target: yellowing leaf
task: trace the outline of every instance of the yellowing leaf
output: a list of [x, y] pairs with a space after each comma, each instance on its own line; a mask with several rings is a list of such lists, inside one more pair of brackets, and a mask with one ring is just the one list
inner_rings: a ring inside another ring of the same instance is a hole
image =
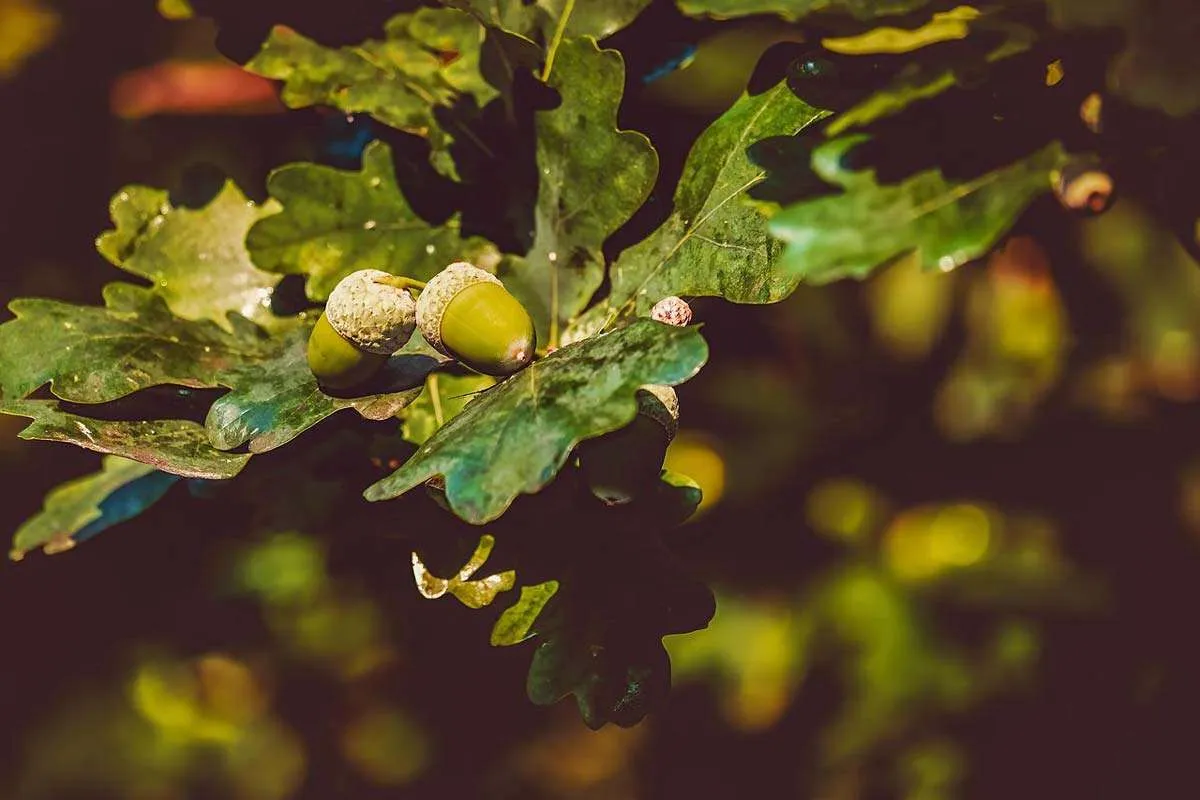
[[979, 17], [981, 12], [971, 6], [959, 6], [949, 11], [936, 13], [928, 23], [914, 30], [891, 27], [880, 27], [858, 36], [822, 39], [822, 46], [834, 52], [849, 55], [857, 55], [886, 53], [897, 54], [909, 52], [935, 43], [965, 38], [969, 31], [969, 22]]

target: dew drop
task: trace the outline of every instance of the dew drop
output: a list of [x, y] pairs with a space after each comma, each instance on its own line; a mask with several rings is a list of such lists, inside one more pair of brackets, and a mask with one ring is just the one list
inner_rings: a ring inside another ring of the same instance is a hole
[[372, 230], [377, 227], [377, 222], [374, 220], [367, 220], [363, 225], [364, 230]]
[[558, 257], [556, 252], [549, 252], [547, 258], [551, 263], [555, 263]]
[[118, 201], [123, 202], [127, 202], [130, 200], [130, 196], [127, 192], [121, 191], [117, 197]]
[[383, 180], [379, 177], [373, 177], [369, 182], [369, 187], [376, 188], [380, 186]]
[[432, 244], [427, 244], [425, 248], [426, 255], [433, 255], [436, 251], [436, 247]]
[[953, 256], [946, 255], [939, 258], [938, 265], [939, 269], [944, 272], [950, 272], [957, 266], [956, 261]]

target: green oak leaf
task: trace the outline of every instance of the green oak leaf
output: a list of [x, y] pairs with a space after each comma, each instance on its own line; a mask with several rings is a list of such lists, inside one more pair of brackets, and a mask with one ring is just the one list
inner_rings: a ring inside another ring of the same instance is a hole
[[396, 497], [436, 475], [444, 476], [446, 499], [456, 515], [476, 525], [497, 519], [520, 493], [535, 493], [551, 481], [580, 441], [618, 429], [632, 420], [636, 412], [635, 391], [644, 384], [678, 384], [692, 377], [707, 360], [707, 346], [696, 328], [677, 328], [645, 319], [618, 330], [558, 349], [477, 398], [436, 434], [397, 471], [367, 489], [365, 496], [372, 502]]
[[587, 36], [602, 39], [629, 25], [649, 4], [651, 0], [537, 0], [530, 2], [523, 0], [442, 0], [446, 5], [471, 11], [487, 25], [509, 31], [531, 39], [540, 39], [546, 42], [551, 41], [565, 13], [569, 13], [563, 27], [563, 35], [569, 37]]
[[307, 293], [312, 300], [324, 300], [343, 277], [360, 269], [377, 269], [426, 281], [453, 260], [486, 260], [495, 249], [481, 238], [461, 239], [456, 218], [441, 226], [432, 226], [416, 215], [397, 185], [391, 152], [387, 145], [376, 140], [365, 149], [361, 171], [348, 171], [307, 163], [289, 164], [273, 171], [268, 179], [268, 192], [283, 205], [283, 211], [258, 222], [248, 231], [247, 244], [255, 264], [267, 271], [307, 275]]
[[486, 534], [481, 537], [474, 553], [457, 574], [448, 579], [439, 578], [431, 574], [416, 552], [412, 552], [412, 563], [415, 583], [421, 595], [427, 599], [436, 599], [448, 594], [453, 595], [469, 608], [478, 609], [491, 604], [500, 592], [511, 590], [515, 584], [515, 571], [509, 570], [479, 579], [472, 579], [476, 572], [482, 568], [494, 547], [495, 538]]
[[653, 187], [658, 168], [657, 154], [644, 134], [617, 130], [617, 115], [624, 84], [624, 65], [619, 52], [601, 49], [590, 39], [566, 40], [559, 49], [550, 85], [559, 91], [563, 100], [557, 108], [536, 114], [539, 191], [535, 215], [535, 239], [527, 256], [504, 258], [498, 271], [508, 289], [524, 304], [536, 322], [539, 341], [554, 344], [559, 327], [579, 314], [603, 281], [604, 268], [603, 244], [645, 201]]
[[249, 201], [235, 184], [228, 181], [220, 193], [202, 209], [174, 208], [166, 191], [138, 186], [127, 187], [112, 199], [109, 210], [116, 229], [103, 233], [97, 241], [97, 249], [112, 264], [151, 281], [174, 314], [189, 320], [210, 320], [231, 332], [227, 314], [232, 311], [268, 327], [283, 321], [271, 314], [269, 296], [281, 277], [256, 269], [244, 244], [250, 225], [275, 211], [274, 204], [259, 206]]
[[790, 20], [798, 20], [810, 14], [819, 12], [844, 13], [862, 19], [904, 14], [921, 8], [928, 4], [929, 0], [678, 0], [678, 6], [686, 14], [697, 16], [710, 16], [724, 19], [761, 14], [775, 14]]
[[[151, 466], [116, 456], [106, 456], [99, 471], [62, 484], [48, 493], [42, 510], [21, 525], [14, 537], [10, 558], [20, 560], [28, 552], [40, 546], [48, 555], [64, 551], [106, 527], [134, 516], [160, 499], [179, 477], [160, 472]], [[133, 489], [139, 495], [125, 507], [109, 508], [113, 498], [118, 498]]]
[[259, 361], [270, 352], [271, 343], [264, 331], [235, 313], [228, 316], [229, 331], [208, 320], [187, 321], [173, 315], [155, 290], [115, 282], [104, 287], [105, 307], [78, 306], [47, 299], [16, 299], [8, 306], [17, 318], [0, 326], [0, 392], [7, 398], [21, 398], [50, 381], [55, 396], [72, 402], [95, 403], [110, 401], [151, 386], [169, 384], [198, 388], [223, 386], [223, 375], [233, 367]]
[[813, 154], [813, 168], [828, 181], [844, 187], [843, 193], [796, 204], [782, 210], [770, 220], [771, 233], [787, 244], [780, 263], [793, 274], [810, 283], [825, 283], [846, 277], [865, 278], [877, 267], [913, 253], [923, 268], [948, 270], [985, 254], [1008, 229], [1032, 199], [1051, 188], [1051, 172], [1063, 164], [1066, 155], [1057, 141], [1013, 164], [965, 182], [949, 183], [937, 169], [919, 173], [897, 185], [878, 185], [872, 171], [847, 172], [840, 165], [842, 154], [868, 137], [852, 136], [822, 144]]
[[462, 411], [479, 393], [495, 384], [495, 378], [472, 373], [460, 375], [450, 374], [435, 371], [429, 374], [425, 382], [425, 386], [419, 397], [403, 410], [402, 435], [408, 441], [417, 445], [422, 445], [450, 420]]
[[245, 67], [264, 77], [283, 81], [282, 99], [291, 109], [324, 104], [349, 113], [367, 113], [384, 124], [427, 138], [434, 150], [434, 164], [453, 177], [454, 169], [444, 155], [453, 137], [438, 124], [434, 109], [450, 107], [458, 97], [469, 94], [480, 107], [496, 95], [496, 90], [484, 80], [478, 68], [485, 29], [470, 15], [454, 9], [421, 9], [414, 13], [396, 15], [386, 24], [384, 40], [369, 40], [353, 47], [327, 48], [288, 28], [276, 27], [258, 54]]
[[749, 159], [746, 148], [764, 137], [793, 135], [825, 114], [796, 98], [783, 82], [758, 96], [745, 95], [701, 135], [689, 154], [675, 197], [672, 215], [645, 240], [623, 252], [609, 270], [612, 284], [609, 296], [576, 320], [564, 340], [571, 341], [590, 335], [618, 317], [647, 312], [661, 297], [718, 295], [737, 303], [768, 303], [783, 299], [798, 283], [791, 271], [780, 269], [776, 262], [781, 246], [768, 235], [766, 219], [742, 200], [745, 193], [766, 178], [766, 172]]
[[490, 638], [490, 645], [495, 646], [507, 646], [517, 644], [535, 635], [534, 624], [544, 608], [558, 590], [560, 583], [554, 579], [534, 585], [523, 586], [518, 601], [503, 612], [494, 625]]
[[437, 365], [438, 361], [425, 355], [402, 353], [392, 357], [383, 374], [360, 396], [349, 398], [332, 397], [321, 391], [308, 365], [306, 351], [311, 324], [280, 339], [277, 352], [269, 358], [233, 368], [222, 379], [232, 390], [215, 401], [209, 409], [205, 425], [211, 445], [221, 450], [231, 450], [247, 444], [251, 453], [262, 453], [279, 447], [338, 411], [352, 408], [366, 419], [381, 420], [391, 418], [420, 394], [425, 375]]
[[0, 406], [0, 413], [32, 418], [33, 422], [19, 434], [21, 439], [68, 442], [93, 451], [121, 456], [172, 474], [185, 477], [217, 480], [231, 478], [239, 473], [249, 459], [249, 455], [223, 452], [211, 446], [203, 426], [186, 420], [112, 421], [88, 418], [61, 410], [53, 400], [5, 400]]

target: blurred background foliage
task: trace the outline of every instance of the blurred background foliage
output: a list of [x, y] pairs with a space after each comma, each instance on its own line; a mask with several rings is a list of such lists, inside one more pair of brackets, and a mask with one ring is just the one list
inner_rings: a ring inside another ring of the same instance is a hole
[[[1200, 271], [1169, 233], [1127, 200], [1097, 219], [1076, 223], [1047, 200], [1029, 210], [1002, 248], [983, 261], [931, 276], [900, 260], [866, 282], [802, 289], [779, 306], [748, 308], [696, 301], [714, 355], [704, 373], [681, 389], [685, 427], [669, 452], [667, 468], [692, 476], [706, 491], [701, 512], [671, 541], [693, 571], [716, 587], [719, 611], [708, 630], [668, 640], [676, 684], [667, 707], [634, 729], [586, 730], [569, 701], [546, 710], [529, 705], [522, 690], [528, 651], [487, 646], [488, 621], [452, 600], [425, 601], [413, 586], [408, 547], [383, 529], [355, 530], [323, 503], [320, 480], [297, 498], [286, 469], [268, 473], [282, 513], [248, 516], [182, 492], [84, 549], [0, 567], [0, 605], [9, 621], [0, 694], [0, 787], [12, 800], [391, 797], [650, 798], [769, 796], [851, 800], [860, 798], [1187, 797], [1198, 791], [1191, 760], [1200, 654], [1190, 641], [1200, 593]], [[111, 273], [92, 248], [112, 192], [131, 181], [169, 188], [180, 202], [203, 202], [229, 176], [260, 200], [267, 170], [298, 158], [344, 165], [371, 134], [358, 123], [314, 112], [281, 112], [270, 86], [217, 55], [212, 27], [180, 1], [102, 4], [68, 0], [0, 0], [0, 228], [5, 233], [0, 293], [92, 302]], [[651, 43], [668, 3], [610, 43], [631, 48], [622, 124], [648, 133], [675, 174], [693, 136], [740, 93], [765, 49], [798, 36], [784, 25], [749, 18], [717, 33], [696, 22], [694, 41]], [[16, 439], [24, 420], [0, 416], [1, 521], [8, 531], [37, 510], [48, 487], [98, 466], [98, 456]], [[393, 528], [450, 525], [427, 497], [389, 505]], [[387, 468], [386, 452], [372, 465], [324, 464], [325, 473]], [[466, 557], [444, 552], [434, 574], [452, 574]], [[676, 70], [654, 79], [653, 49]]]

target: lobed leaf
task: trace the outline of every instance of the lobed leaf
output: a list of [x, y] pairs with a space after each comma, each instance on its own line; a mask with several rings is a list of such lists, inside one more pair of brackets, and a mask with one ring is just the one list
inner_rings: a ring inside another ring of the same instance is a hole
[[307, 163], [286, 165], [274, 171], [268, 179], [268, 192], [281, 203], [283, 211], [258, 222], [250, 230], [246, 242], [255, 263], [267, 271], [307, 275], [307, 295], [317, 301], [326, 299], [339, 280], [354, 271], [371, 268], [426, 281], [453, 260], [489, 260], [479, 256], [495, 251], [483, 239], [461, 239], [456, 218], [441, 226], [431, 226], [414, 212], [397, 184], [391, 151], [385, 143], [374, 141], [364, 150], [362, 170], [355, 172]]
[[203, 426], [186, 420], [109, 421], [85, 417], [61, 410], [53, 400], [5, 400], [0, 406], [0, 413], [31, 418], [33, 422], [18, 434], [22, 439], [67, 442], [93, 451], [121, 456], [169, 473], [185, 477], [217, 480], [231, 478], [239, 473], [249, 459], [250, 455], [222, 452], [211, 445]]
[[453, 176], [453, 167], [444, 155], [453, 138], [439, 123], [434, 109], [450, 107], [460, 95], [469, 95], [481, 107], [497, 93], [483, 78], [478, 67], [485, 29], [470, 15], [454, 9], [423, 8], [411, 14], [398, 14], [386, 24], [384, 40], [368, 40], [354, 47], [327, 48], [288, 28], [276, 27], [257, 55], [245, 67], [265, 77], [283, 81], [282, 100], [292, 109], [325, 104], [349, 113], [366, 113], [385, 124], [428, 139], [434, 151], [434, 163], [444, 172]]
[[477, 609], [489, 606], [500, 592], [511, 590], [515, 584], [515, 571], [509, 570], [479, 579], [472, 579], [488, 558], [495, 544], [494, 537], [485, 534], [481, 537], [474, 553], [457, 574], [448, 579], [439, 578], [430, 573], [416, 552], [412, 553], [414, 580], [421, 595], [427, 599], [437, 599], [448, 593], [454, 596], [469, 608]]
[[604, 279], [602, 244], [643, 205], [653, 187], [659, 164], [654, 149], [644, 134], [618, 130], [618, 112], [624, 85], [624, 65], [619, 52], [601, 49], [589, 38], [562, 42], [550, 84], [562, 94], [559, 107], [536, 114], [537, 156], [539, 186], [535, 217], [535, 238], [531, 251], [525, 257], [506, 257], [498, 270], [508, 289], [523, 303], [535, 320], [539, 341], [553, 343], [559, 328], [581, 312]]
[[936, 170], [923, 171], [896, 185], [878, 185], [872, 172], [849, 173], [840, 166], [841, 155], [867, 137], [853, 136], [824, 143], [813, 154], [814, 169], [830, 182], [843, 186], [844, 193], [795, 204], [776, 214], [770, 221], [770, 232], [787, 245], [780, 265], [799, 279], [819, 284], [847, 277], [865, 278], [879, 266], [912, 253], [923, 267], [948, 270], [985, 254], [1013, 223], [1032, 199], [1051, 188], [1051, 172], [1062, 165], [1066, 155], [1057, 141], [1022, 160], [969, 181], [949, 182]]
[[48, 493], [41, 511], [23, 523], [15, 534], [10, 557], [18, 561], [29, 551], [41, 546], [47, 554], [62, 552], [112, 526], [132, 518], [158, 501], [179, 478], [142, 463], [114, 456], [108, 456], [103, 459], [100, 471], [62, 484]]
[[575, 340], [600, 329], [616, 318], [647, 312], [661, 297], [717, 295], [737, 303], [765, 303], [778, 301], [790, 294], [798, 282], [794, 274], [776, 264], [782, 246], [768, 235], [766, 219], [742, 200], [745, 193], [764, 179], [767, 173], [748, 158], [747, 147], [766, 137], [796, 134], [825, 114], [795, 97], [783, 83], [757, 96], [745, 95], [702, 134], [690, 152], [675, 196], [672, 216], [645, 240], [623, 252], [609, 270], [612, 284], [609, 296], [573, 323], [565, 340]]
[[491, 646], [505, 646], [517, 644], [536, 634], [532, 628], [542, 611], [558, 590], [560, 583], [554, 579], [534, 585], [523, 586], [518, 601], [503, 612], [493, 627], [490, 639]]
[[707, 359], [707, 347], [696, 328], [676, 328], [644, 319], [614, 332], [561, 348], [478, 397], [427, 442], [401, 469], [368, 488], [364, 495], [372, 502], [396, 497], [437, 475], [444, 476], [446, 498], [453, 512], [470, 523], [481, 524], [498, 518], [520, 493], [535, 493], [552, 480], [578, 442], [617, 429], [632, 420], [636, 412], [635, 391], [644, 384], [679, 384], [694, 375]]
[[210, 443], [222, 451], [248, 445], [250, 453], [261, 453], [283, 446], [300, 434], [338, 411], [352, 408], [366, 419], [379, 420], [391, 418], [417, 398], [426, 375], [437, 366], [438, 361], [423, 354], [403, 353], [392, 357], [384, 371], [361, 395], [350, 398], [333, 397], [321, 391], [307, 363], [307, 341], [312, 326], [306, 326], [291, 333], [278, 342], [278, 351], [269, 358], [232, 369], [222, 379], [233, 390], [216, 400], [210, 408], [205, 424]]
[[276, 210], [271, 203], [260, 207], [249, 200], [233, 182], [227, 182], [221, 192], [202, 209], [173, 208], [166, 191], [138, 186], [126, 187], [111, 200], [110, 212], [115, 228], [102, 234], [97, 241], [98, 251], [115, 266], [148, 279], [175, 315], [190, 320], [209, 320], [232, 332], [227, 315], [233, 311], [261, 325], [275, 325], [282, 322], [270, 312], [270, 295], [281, 277], [259, 270], [251, 261], [244, 242], [251, 225]]
[[79, 306], [46, 299], [17, 299], [8, 306], [17, 318], [0, 326], [0, 393], [9, 398], [21, 398], [49, 382], [54, 395], [72, 402], [95, 403], [110, 401], [151, 386], [169, 384], [198, 388], [211, 388], [223, 385], [225, 373], [239, 366], [260, 361], [270, 352], [270, 342], [262, 330], [237, 314], [228, 314], [228, 329], [208, 320], [186, 321], [172, 314], [165, 301], [152, 290], [115, 282], [104, 287], [105, 307]]

